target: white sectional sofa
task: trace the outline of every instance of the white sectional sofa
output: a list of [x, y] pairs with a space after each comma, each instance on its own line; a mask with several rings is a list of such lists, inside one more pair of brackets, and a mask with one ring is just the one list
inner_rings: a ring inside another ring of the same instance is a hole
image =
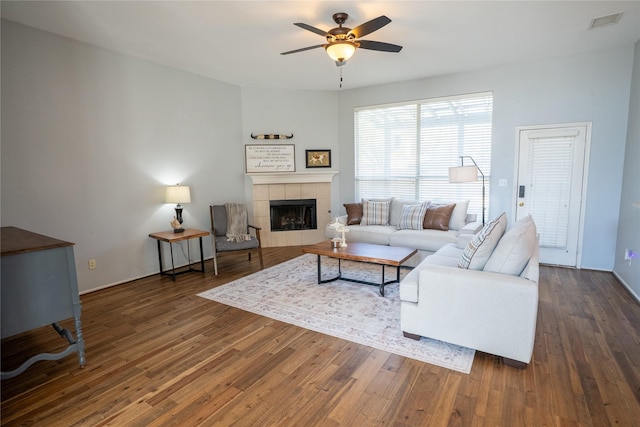
[[502, 214], [470, 239], [461, 238], [458, 243], [449, 243], [424, 260], [400, 282], [401, 326], [405, 336], [416, 339], [423, 336], [463, 346], [503, 357], [506, 364], [524, 369], [530, 361], [534, 344], [538, 308], [539, 244], [535, 224], [530, 216], [517, 222], [507, 230], [506, 214]]
[[[476, 215], [467, 213], [469, 200], [460, 200], [454, 201], [442, 200], [430, 202], [423, 202], [392, 198], [388, 199], [372, 199], [373, 202], [389, 202], [387, 219], [380, 218], [372, 224], [360, 221], [358, 214], [363, 215], [362, 203], [344, 204], [348, 214], [337, 218], [339, 222], [348, 225], [349, 231], [346, 235], [347, 241], [413, 248], [418, 250], [418, 255], [410, 260], [408, 265], [415, 266], [427, 256], [434, 253], [447, 244], [457, 242], [459, 236], [466, 234], [469, 238], [482, 228], [482, 224], [476, 221]], [[434, 219], [430, 224], [431, 228], [425, 229], [419, 225], [412, 228], [406, 224], [401, 225], [404, 210], [405, 214], [409, 207], [414, 207], [420, 205], [435, 207], [444, 207], [454, 205], [449, 217], [442, 217]], [[336, 230], [328, 225], [325, 233], [327, 238], [336, 237]]]
[[[432, 221], [426, 229], [418, 223], [408, 225], [413, 216], [423, 215], [426, 226], [430, 210], [426, 214], [417, 210], [416, 205], [427, 206], [427, 203], [395, 199], [377, 199], [372, 201], [387, 216], [374, 214], [369, 217], [360, 204], [345, 204], [347, 215], [338, 217], [338, 221], [348, 225], [347, 241], [406, 247], [418, 249], [419, 259], [411, 259], [407, 266], [416, 266], [400, 281], [399, 294], [401, 302], [401, 327], [406, 337], [418, 339], [422, 336], [463, 346], [502, 357], [507, 365], [525, 368], [531, 360], [535, 337], [538, 305], [539, 243], [535, 224], [530, 215], [508, 228], [506, 214], [501, 215], [484, 226], [475, 221], [475, 215], [467, 215], [468, 200], [433, 202], [436, 212], [449, 206], [449, 214]], [[335, 228], [327, 227], [325, 235], [329, 238], [335, 237]]]

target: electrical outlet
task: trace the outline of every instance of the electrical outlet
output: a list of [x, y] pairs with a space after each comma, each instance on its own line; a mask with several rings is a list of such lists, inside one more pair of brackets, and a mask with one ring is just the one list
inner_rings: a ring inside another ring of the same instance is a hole
[[499, 179], [499, 187], [505, 187], [509, 184], [508, 183], [507, 179]]
[[624, 260], [627, 261], [630, 266], [631, 264], [631, 262], [634, 258], [638, 257], [638, 254], [634, 253], [633, 250], [629, 249], [625, 249], [625, 251]]
[[89, 263], [89, 269], [92, 270], [96, 268], [96, 259], [90, 259], [88, 263]]

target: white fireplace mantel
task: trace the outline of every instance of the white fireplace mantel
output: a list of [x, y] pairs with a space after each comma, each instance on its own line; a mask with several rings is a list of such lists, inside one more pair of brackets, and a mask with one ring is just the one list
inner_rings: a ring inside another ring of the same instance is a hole
[[340, 172], [331, 170], [333, 171], [304, 172], [274, 173], [246, 173], [251, 178], [254, 185], [265, 184], [299, 183], [307, 183], [332, 182], [334, 176]]

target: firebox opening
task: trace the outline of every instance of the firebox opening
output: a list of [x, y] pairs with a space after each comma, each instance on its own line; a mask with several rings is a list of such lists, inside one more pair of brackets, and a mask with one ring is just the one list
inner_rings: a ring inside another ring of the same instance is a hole
[[270, 200], [270, 213], [271, 231], [308, 230], [317, 229], [316, 208], [316, 199], [303, 199], [299, 200]]

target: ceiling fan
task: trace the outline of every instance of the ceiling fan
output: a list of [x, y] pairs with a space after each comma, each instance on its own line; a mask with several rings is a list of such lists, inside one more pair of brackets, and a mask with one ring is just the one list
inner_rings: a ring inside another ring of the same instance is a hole
[[333, 20], [339, 26], [328, 31], [322, 30], [304, 23], [294, 23], [294, 25], [325, 37], [328, 43], [306, 47], [281, 53], [281, 55], [286, 55], [322, 47], [326, 50], [327, 54], [335, 61], [337, 66], [344, 65], [349, 58], [354, 54], [357, 48], [388, 52], [399, 52], [402, 48], [402, 46], [383, 42], [364, 40], [359, 39], [381, 28], [391, 22], [389, 18], [383, 15], [376, 18], [354, 28], [342, 27], [348, 17], [348, 13], [334, 13]]

